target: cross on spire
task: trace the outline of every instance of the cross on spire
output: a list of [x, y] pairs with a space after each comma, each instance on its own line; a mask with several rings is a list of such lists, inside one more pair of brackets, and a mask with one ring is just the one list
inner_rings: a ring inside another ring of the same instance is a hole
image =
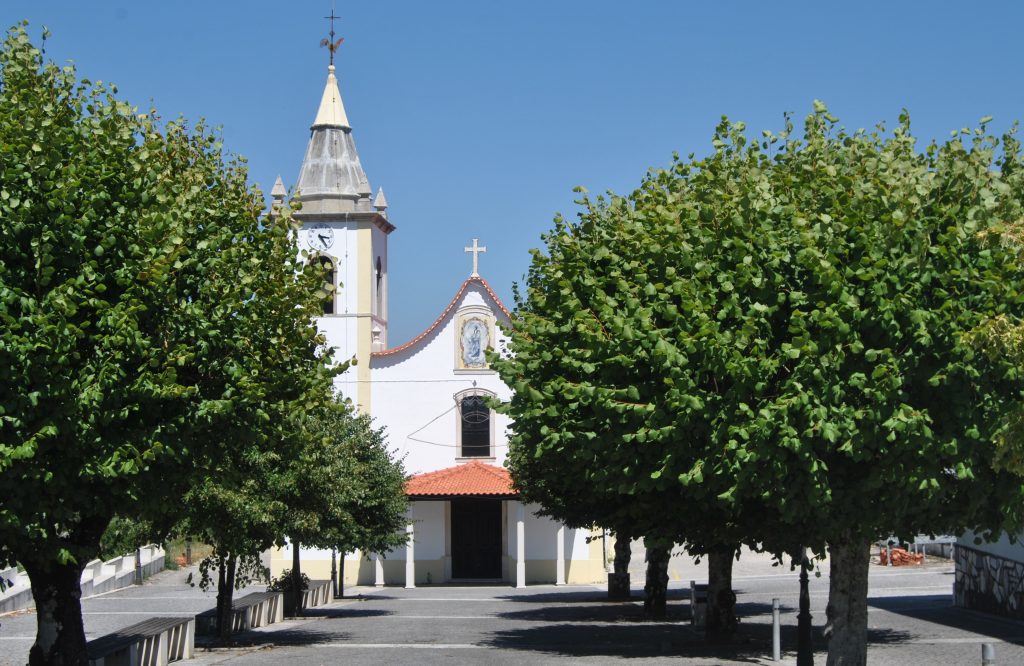
[[327, 47], [329, 51], [329, 63], [332, 67], [333, 65], [334, 54], [344, 40], [344, 38], [339, 38], [336, 42], [334, 39], [335, 35], [334, 26], [334, 22], [337, 17], [334, 12], [333, 2], [332, 5], [331, 15], [323, 18], [330, 20], [330, 27], [329, 38], [322, 39], [320, 45], [322, 47]]
[[478, 239], [474, 238], [472, 247], [465, 247], [463, 252], [472, 253], [473, 255], [473, 268], [471, 277], [479, 277], [478, 268], [478, 259], [479, 253], [485, 253], [488, 249], [482, 246], [478, 246]]

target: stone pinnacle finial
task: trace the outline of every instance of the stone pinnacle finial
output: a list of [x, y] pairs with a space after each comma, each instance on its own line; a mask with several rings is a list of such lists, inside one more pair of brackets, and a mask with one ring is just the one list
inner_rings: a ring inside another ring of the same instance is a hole
[[287, 193], [280, 175], [278, 175], [270, 193], [272, 198], [276, 202], [283, 202], [284, 199]]
[[380, 187], [374, 201], [374, 207], [379, 211], [383, 211], [387, 209], [388, 205], [385, 197], [383, 191], [382, 187]]

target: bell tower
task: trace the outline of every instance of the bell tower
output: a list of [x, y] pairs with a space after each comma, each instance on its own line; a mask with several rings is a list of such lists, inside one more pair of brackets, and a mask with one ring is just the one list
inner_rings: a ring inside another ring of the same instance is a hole
[[370, 352], [386, 349], [388, 312], [388, 237], [395, 228], [388, 220], [386, 199], [381, 188], [373, 200], [369, 181], [361, 165], [337, 81], [333, 55], [343, 40], [334, 41], [333, 20], [330, 38], [324, 40], [331, 57], [326, 81], [296, 185], [292, 203], [300, 229], [298, 233], [299, 246], [307, 255], [307, 260], [323, 266], [326, 284], [332, 287], [325, 300], [323, 316], [318, 319], [318, 326], [340, 362], [355, 358], [357, 363], [336, 380], [338, 388], [365, 413], [370, 407], [369, 362]]

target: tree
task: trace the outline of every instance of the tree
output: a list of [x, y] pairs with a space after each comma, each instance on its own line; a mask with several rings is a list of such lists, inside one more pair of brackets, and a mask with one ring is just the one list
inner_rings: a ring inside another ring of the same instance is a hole
[[[282, 482], [279, 492], [287, 508], [285, 531], [292, 545], [293, 561], [291, 572], [293, 590], [301, 590], [300, 545], [336, 549], [342, 554], [356, 550], [385, 553], [406, 542], [405, 526], [407, 503], [404, 488], [406, 477], [401, 461], [392, 460], [387, 450], [383, 432], [373, 428], [369, 416], [355, 413], [350, 405], [335, 402], [305, 416], [306, 445], [280, 478]], [[301, 594], [295, 594], [294, 615], [301, 615]]]
[[536, 252], [502, 372], [517, 392], [510, 406], [515, 422], [509, 460], [518, 483], [537, 492], [558, 493], [566, 476], [575, 492], [589, 484], [633, 496], [632, 508], [614, 508], [655, 529], [663, 506], [683, 504], [697, 523], [678, 535], [714, 539], [713, 519], [722, 521], [725, 542], [758, 542], [779, 555], [806, 546], [831, 553], [829, 663], [864, 663], [866, 656], [866, 587], [869, 543], [880, 535], [973, 529], [983, 532], [1019, 526], [1022, 488], [1019, 470], [995, 463], [1021, 455], [1001, 437], [1022, 389], [1020, 371], [1006, 358], [976, 353], [969, 335], [998, 314], [1019, 323], [1023, 311], [1017, 254], [1000, 240], [1009, 221], [1021, 219], [1020, 145], [1012, 136], [990, 137], [983, 127], [917, 153], [906, 113], [892, 134], [842, 131], [824, 106], [817, 102], [800, 140], [790, 126], [756, 144], [747, 141], [742, 124], [723, 120], [714, 138], [715, 153], [703, 159], [676, 160], [670, 168], [652, 172], [630, 199], [583, 200], [584, 210], [576, 225], [559, 220], [546, 238], [547, 255]]
[[[509, 357], [493, 359], [497, 371], [516, 392], [504, 409], [513, 417], [508, 463], [517, 487], [527, 501], [539, 503], [544, 513], [575, 527], [605, 525], [624, 535], [641, 536], [659, 548], [647, 579], [648, 610], [656, 616], [664, 613], [666, 549], [673, 543], [685, 543], [693, 554], [715, 553], [714, 574], [730, 570], [735, 545], [745, 536], [735, 526], [732, 506], [717, 496], [728, 487], [716, 482], [702, 455], [709, 443], [714, 405], [719, 399], [714, 379], [691, 370], [688, 356], [669, 344], [685, 321], [678, 302], [684, 286], [676, 279], [674, 253], [683, 252], [674, 229], [649, 227], [621, 198], [593, 201], [583, 198], [584, 210], [577, 225], [556, 217], [555, 229], [545, 236], [547, 255], [535, 251], [524, 294], [517, 291]], [[710, 617], [716, 619], [720, 587], [731, 593], [729, 580], [713, 574]], [[709, 637], [716, 637], [720, 625], [727, 634], [735, 622], [708, 624]], [[666, 511], [666, 507], [687, 506], [685, 511]]]
[[328, 376], [310, 320], [317, 306], [317, 277], [298, 268], [288, 222], [261, 219], [262, 197], [248, 187], [242, 162], [223, 158], [218, 140], [202, 124], [190, 129], [182, 122], [162, 123], [155, 113], [141, 114], [116, 98], [114, 89], [76, 79], [74, 68], [46, 64], [21, 25], [9, 31], [0, 54], [0, 322], [0, 560], [21, 562], [29, 573], [36, 602], [39, 631], [30, 652], [30, 663], [85, 663], [85, 642], [79, 597], [81, 568], [100, 551], [100, 538], [115, 512], [131, 505], [142, 518], [162, 518], [175, 509], [196, 465], [206, 471], [233, 454], [238, 437], [261, 430], [285, 404]]
[[193, 451], [191, 473], [177, 474], [182, 501], [161, 511], [180, 522], [177, 530], [197, 536], [215, 548], [204, 564], [201, 585], [210, 584], [209, 571], [215, 563], [217, 572], [218, 632], [223, 640], [229, 640], [233, 590], [263, 576], [258, 553], [282, 542], [291, 511], [287, 496], [279, 492], [288, 468], [306, 451], [305, 412], [324, 409], [333, 402], [331, 378], [348, 366], [335, 365], [313, 323], [321, 312], [322, 278], [318, 268], [303, 261], [295, 244], [290, 210], [276, 210], [262, 218], [259, 192], [247, 192], [243, 170], [232, 184], [250, 199], [250, 214], [233, 221], [229, 234], [214, 245], [197, 244], [194, 262], [184, 262], [177, 278], [192, 295], [185, 325], [168, 328], [179, 344], [192, 352], [178, 374], [195, 389], [196, 403], [186, 435]]

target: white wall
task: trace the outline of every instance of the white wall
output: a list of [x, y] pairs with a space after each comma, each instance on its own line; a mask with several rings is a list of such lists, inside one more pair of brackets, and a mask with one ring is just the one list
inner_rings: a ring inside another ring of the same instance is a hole
[[[416, 560], [434, 560], [441, 559], [444, 555], [445, 545], [444, 522], [444, 509], [445, 503], [440, 501], [410, 502], [411, 519], [414, 523], [414, 547]], [[397, 548], [387, 555], [388, 559], [406, 560], [406, 549], [404, 545]]]
[[1002, 534], [997, 542], [989, 543], [983, 542], [977, 546], [974, 542], [976, 534], [969, 531], [958, 539], [958, 543], [980, 551], [992, 554], [1002, 558], [1024, 563], [1024, 534], [1018, 535], [1018, 542], [1011, 544], [1009, 538], [1006, 533]]
[[[504, 315], [482, 287], [472, 282], [459, 300], [429, 335], [408, 349], [393, 355], [371, 358], [372, 376], [371, 409], [376, 425], [386, 427], [389, 447], [400, 457], [404, 457], [407, 472], [413, 475], [456, 465], [458, 416], [454, 394], [474, 387], [489, 390], [503, 400], [510, 400], [511, 392], [494, 371], [488, 370], [457, 370], [455, 366], [456, 332], [456, 316], [462, 308], [485, 305], [502, 321]], [[496, 414], [494, 425], [495, 457], [491, 464], [502, 465], [506, 456], [508, 417]], [[495, 327], [496, 344], [500, 344], [504, 337]]]
[[[554, 560], [557, 555], [557, 531], [560, 524], [547, 517], [536, 516], [535, 512], [539, 509], [538, 505], [528, 504], [525, 508], [524, 537], [526, 560]], [[589, 560], [589, 550], [586, 541], [588, 531], [566, 528], [564, 536], [564, 555], [566, 560], [575, 560], [584, 561]], [[508, 502], [507, 536], [508, 556], [515, 558], [517, 552], [516, 531], [517, 502]]]

